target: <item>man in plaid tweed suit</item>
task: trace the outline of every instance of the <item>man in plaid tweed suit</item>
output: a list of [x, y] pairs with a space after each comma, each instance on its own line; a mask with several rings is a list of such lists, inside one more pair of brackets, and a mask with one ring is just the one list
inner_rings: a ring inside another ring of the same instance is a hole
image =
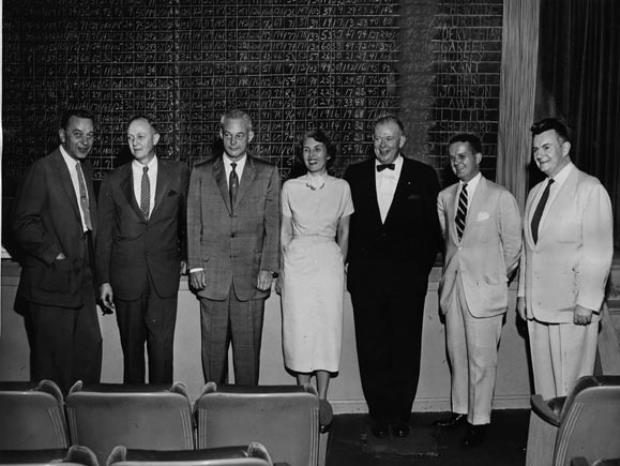
[[252, 123], [248, 114], [239, 110], [231, 110], [222, 115], [220, 135], [225, 152], [220, 156], [196, 165], [191, 175], [188, 199], [188, 264], [190, 271], [190, 285], [200, 299], [202, 345], [202, 361], [205, 380], [226, 383], [228, 347], [232, 339], [235, 383], [242, 385], [254, 385], [258, 384], [260, 349], [264, 303], [270, 292], [274, 274], [279, 268], [279, 206], [280, 184], [279, 174], [276, 167], [248, 154], [247, 147], [253, 138]]

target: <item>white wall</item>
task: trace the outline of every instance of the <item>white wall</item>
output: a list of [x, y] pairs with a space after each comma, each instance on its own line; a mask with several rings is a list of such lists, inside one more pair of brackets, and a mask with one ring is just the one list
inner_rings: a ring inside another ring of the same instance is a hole
[[[431, 272], [425, 309], [420, 380], [413, 411], [446, 411], [450, 409], [450, 380], [445, 351], [445, 332], [438, 313], [437, 282], [441, 271], [437, 268]], [[525, 341], [517, 332], [514, 305], [516, 292], [513, 286], [510, 295], [510, 307], [503, 330], [500, 351], [497, 383], [494, 402], [496, 408], [529, 408], [530, 388]], [[12, 306], [18, 281], [19, 266], [11, 262], [2, 261], [2, 283], [0, 351], [0, 380], [29, 380], [28, 349], [22, 318], [12, 311]], [[188, 288], [184, 279], [181, 284], [175, 342], [174, 379], [185, 382], [192, 400], [199, 395], [203, 384], [200, 356], [200, 334], [198, 301]], [[336, 413], [367, 412], [360, 384], [356, 352], [353, 318], [349, 295], [346, 295], [341, 366], [339, 374], [331, 382], [329, 396]], [[260, 384], [295, 384], [295, 379], [284, 370], [281, 344], [281, 318], [279, 297], [274, 293], [266, 303], [262, 350]], [[122, 357], [115, 316], [99, 317], [104, 343], [102, 382], [122, 382]]]

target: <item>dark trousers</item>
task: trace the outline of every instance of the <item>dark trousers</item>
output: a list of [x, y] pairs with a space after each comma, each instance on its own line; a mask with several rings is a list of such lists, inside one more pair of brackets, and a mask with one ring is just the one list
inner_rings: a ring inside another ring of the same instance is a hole
[[149, 384], [167, 384], [173, 381], [173, 346], [177, 312], [177, 294], [166, 298], [159, 297], [155, 291], [149, 278], [145, 291], [139, 299], [128, 301], [115, 299], [117, 321], [123, 353], [124, 365], [124, 383], [145, 383], [145, 344], [148, 352]]
[[201, 342], [202, 362], [205, 381], [214, 381], [219, 384], [226, 383], [228, 371], [228, 348], [232, 341], [235, 379], [236, 384], [254, 386], [258, 384], [259, 376], [260, 351], [264, 310], [264, 299], [245, 301], [239, 301], [231, 287], [228, 298], [222, 301], [215, 301], [204, 298], [200, 298], [202, 344]]
[[102, 354], [102, 340], [96, 308], [92, 276], [89, 270], [84, 275], [82, 290], [83, 305], [78, 308], [65, 308], [38, 304], [30, 302], [25, 317], [25, 322], [31, 350], [30, 367], [31, 381], [38, 381], [44, 378], [54, 380], [65, 394], [76, 380], [81, 380], [87, 384], [99, 383], [101, 374]]
[[421, 343], [425, 293], [411, 296], [394, 295], [389, 289], [373, 288], [368, 287], [351, 293], [355, 322], [357, 349], [362, 387], [372, 421], [381, 423], [408, 422], [417, 388], [420, 367]]

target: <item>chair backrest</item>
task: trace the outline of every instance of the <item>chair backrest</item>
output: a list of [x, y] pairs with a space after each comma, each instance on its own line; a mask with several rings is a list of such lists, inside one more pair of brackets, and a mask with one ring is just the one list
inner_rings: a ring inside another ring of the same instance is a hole
[[113, 449], [107, 461], [106, 466], [237, 466], [273, 466], [270, 456], [263, 444], [254, 442], [247, 446], [215, 448], [211, 449], [178, 451], [128, 450], [123, 446], [118, 446]]
[[282, 462], [297, 466], [316, 466], [318, 454], [319, 436], [319, 401], [315, 390], [309, 386], [267, 386], [251, 387], [229, 386], [218, 387], [209, 381], [196, 403], [196, 414], [198, 422], [198, 448], [212, 448], [235, 444], [245, 444], [258, 441], [266, 447], [275, 463]]
[[579, 379], [564, 405], [561, 414], [561, 422], [556, 439], [553, 465], [559, 466], [568, 466], [573, 457], [584, 457], [587, 461], [592, 462], [600, 458], [613, 458], [620, 457], [620, 376], [589, 376]]
[[25, 450], [64, 449], [68, 448], [68, 436], [62, 394], [58, 386], [52, 380], [41, 380], [38, 384], [23, 382], [0, 382], [0, 433], [0, 450]]
[[75, 444], [86, 445], [94, 451], [100, 463], [104, 463], [113, 447], [122, 444], [132, 449], [163, 450], [182, 450], [194, 448], [194, 438], [191, 403], [182, 384], [177, 383], [170, 387], [147, 385], [128, 385], [102, 384], [84, 388], [81, 382], [77, 382], [71, 389], [66, 399], [66, 409], [71, 441]]
[[12, 465], [27, 466], [55, 466], [59, 465], [66, 466], [99, 466], [97, 459], [93, 452], [85, 446], [74, 445], [67, 449], [20, 450], [8, 451], [0, 451], [0, 465], [7, 466]]

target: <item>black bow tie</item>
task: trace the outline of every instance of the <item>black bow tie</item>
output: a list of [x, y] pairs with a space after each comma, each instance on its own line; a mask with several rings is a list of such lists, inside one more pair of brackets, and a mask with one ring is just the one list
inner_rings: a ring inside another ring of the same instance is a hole
[[377, 172], [380, 172], [386, 169], [394, 170], [395, 169], [395, 165], [394, 163], [391, 163], [387, 164], [380, 164], [376, 166]]

